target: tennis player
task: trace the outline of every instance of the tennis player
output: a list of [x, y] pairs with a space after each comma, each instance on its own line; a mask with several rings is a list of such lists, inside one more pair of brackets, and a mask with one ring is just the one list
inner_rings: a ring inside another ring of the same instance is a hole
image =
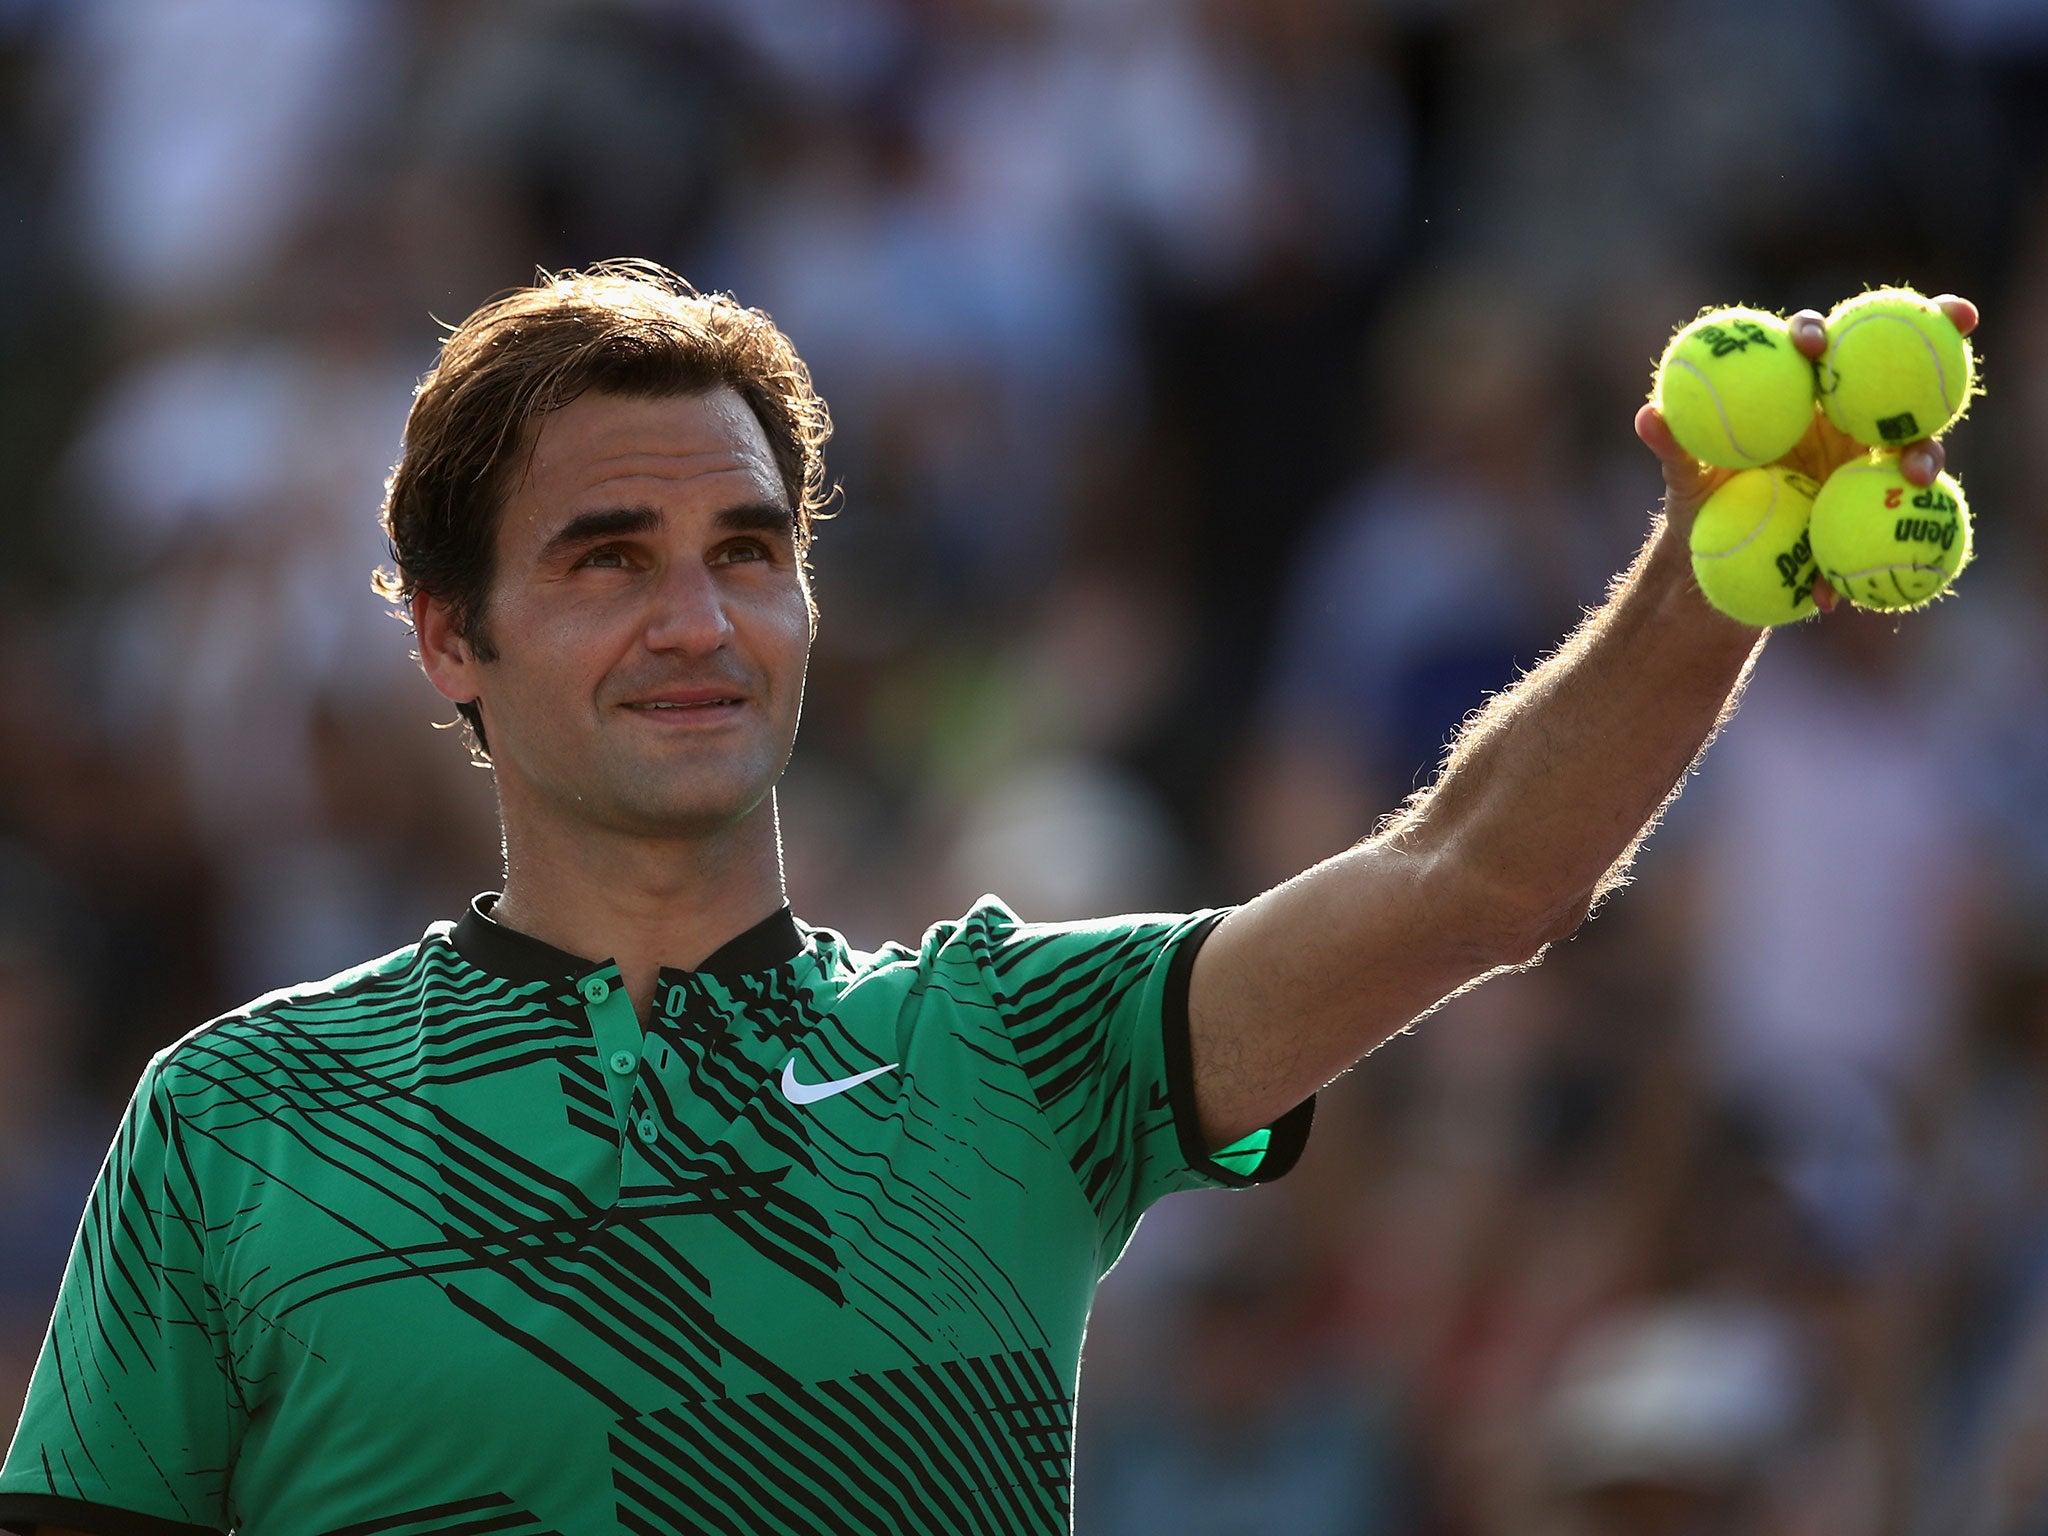
[[[1666, 511], [1601, 610], [1464, 731], [1442, 774], [1371, 838], [1238, 909], [1033, 925], [988, 896], [914, 943], [863, 953], [786, 905], [773, 789], [791, 754], [816, 619], [807, 570], [830, 421], [801, 361], [766, 317], [637, 263], [554, 277], [484, 307], [450, 336], [415, 400], [384, 514], [397, 566], [385, 589], [408, 607], [425, 673], [460, 711], [494, 770], [507, 855], [503, 889], [393, 955], [261, 998], [168, 1047], [147, 1068], [89, 1204], [0, 1484], [0, 1527], [102, 1536], [419, 1536], [709, 1532], [1054, 1533], [1067, 1529], [1077, 1359], [1094, 1288], [1149, 1205], [1170, 1191], [1275, 1178], [1300, 1154], [1316, 1089], [1443, 998], [1570, 935], [1607, 890], [1738, 694], [1760, 636], [1709, 609], [1691, 583], [1685, 533], [1710, 480], [1647, 410], [1637, 428], [1666, 466]], [[1906, 455], [1921, 482], [1940, 464], [1933, 444]]]

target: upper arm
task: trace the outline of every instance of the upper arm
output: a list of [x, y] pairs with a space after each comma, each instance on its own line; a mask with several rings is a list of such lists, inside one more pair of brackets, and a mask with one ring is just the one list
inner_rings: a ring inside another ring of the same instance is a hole
[[1071, 924], [1025, 924], [994, 902], [977, 907], [958, 937], [974, 949], [1006, 1034], [1053, 1143], [1068, 1160], [1081, 1193], [1093, 1210], [1105, 1264], [1121, 1250], [1141, 1212], [1175, 1189], [1250, 1183], [1279, 1174], [1292, 1162], [1307, 1131], [1307, 1113], [1270, 1140], [1237, 1156], [1213, 1158], [1196, 1133], [1186, 1007], [1190, 966], [1220, 913], [1132, 915]]
[[1211, 935], [1194, 962], [1188, 1006], [1193, 1075], [1202, 1131], [1209, 1146], [1222, 1146], [1272, 1121], [1453, 993], [1500, 967], [1525, 963], [1541, 949], [1520, 913], [1459, 872], [1452, 859], [1376, 838], [1326, 861], [1233, 911]]
[[989, 972], [1012, 1045], [1053, 1138], [1069, 1161], [1084, 1197], [1094, 1209], [1107, 1251], [1119, 1249], [1140, 1212], [1162, 1194], [1183, 1166], [1166, 1089], [1166, 1060], [1161, 1026], [1172, 950], [1186, 935], [1207, 925], [1188, 918], [1116, 919], [1074, 924], [1024, 924], [999, 908], [983, 907], [974, 915], [986, 940]]
[[237, 1438], [236, 1392], [225, 1324], [213, 1289], [193, 1157], [158, 1062], [143, 1077], [89, 1199], [12, 1445], [0, 1470], [0, 1525], [35, 1523], [45, 1532], [95, 1525], [102, 1511], [111, 1528], [184, 1533], [227, 1529], [226, 1487]]

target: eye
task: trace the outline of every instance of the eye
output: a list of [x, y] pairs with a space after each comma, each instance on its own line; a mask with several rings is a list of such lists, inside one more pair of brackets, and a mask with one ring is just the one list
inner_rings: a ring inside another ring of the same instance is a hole
[[714, 561], [720, 564], [756, 562], [770, 560], [772, 556], [766, 546], [755, 540], [748, 539], [734, 541], [720, 547], [715, 553]]
[[628, 562], [628, 554], [624, 547], [617, 545], [605, 545], [591, 550], [577, 560], [574, 568], [598, 568], [615, 569], [624, 568]]

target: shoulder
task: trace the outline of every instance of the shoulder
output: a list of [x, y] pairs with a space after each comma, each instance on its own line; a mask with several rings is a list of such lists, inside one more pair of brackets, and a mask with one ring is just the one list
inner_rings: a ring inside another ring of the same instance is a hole
[[961, 916], [932, 923], [914, 945], [892, 940], [871, 951], [860, 951], [831, 930], [810, 929], [811, 941], [817, 946], [828, 969], [837, 971], [851, 986], [886, 978], [905, 986], [935, 976], [985, 969], [993, 955], [1031, 928], [998, 896], [984, 893]]
[[321, 979], [273, 990], [202, 1024], [162, 1050], [150, 1061], [145, 1080], [173, 1086], [227, 1057], [272, 1048], [282, 1036], [312, 1030], [333, 1033], [356, 1030], [416, 1013], [422, 991], [452, 983], [459, 961], [448, 938], [449, 924], [437, 924], [419, 941]]
[[932, 924], [915, 946], [891, 942], [870, 953], [855, 950], [827, 930], [812, 930], [813, 940], [836, 944], [836, 966], [848, 990], [887, 981], [902, 989], [938, 984], [1000, 995], [1016, 986], [1036, 984], [1053, 975], [1115, 969], [1155, 959], [1174, 947], [1179, 938], [1212, 922], [1217, 912], [1127, 914], [1056, 923], [1028, 922], [994, 894], [983, 894], [961, 916]]

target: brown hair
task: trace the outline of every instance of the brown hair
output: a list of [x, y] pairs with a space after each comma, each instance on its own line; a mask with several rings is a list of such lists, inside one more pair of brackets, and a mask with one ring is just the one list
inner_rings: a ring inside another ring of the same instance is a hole
[[[656, 399], [730, 387], [746, 401], [765, 431], [795, 519], [798, 557], [807, 557], [816, 520], [830, 515], [822, 452], [832, 430], [829, 413], [792, 345], [766, 314], [719, 293], [704, 294], [655, 262], [618, 259], [550, 275], [483, 305], [450, 333], [434, 368], [421, 380], [406, 424], [400, 456], [389, 478], [382, 521], [395, 567], [372, 574], [377, 592], [405, 608], [421, 590], [448, 606], [454, 626], [481, 661], [496, 658], [486, 623], [499, 509], [531, 447], [531, 424], [589, 390]], [[488, 759], [480, 710], [473, 701], [457, 705], [479, 756]]]

